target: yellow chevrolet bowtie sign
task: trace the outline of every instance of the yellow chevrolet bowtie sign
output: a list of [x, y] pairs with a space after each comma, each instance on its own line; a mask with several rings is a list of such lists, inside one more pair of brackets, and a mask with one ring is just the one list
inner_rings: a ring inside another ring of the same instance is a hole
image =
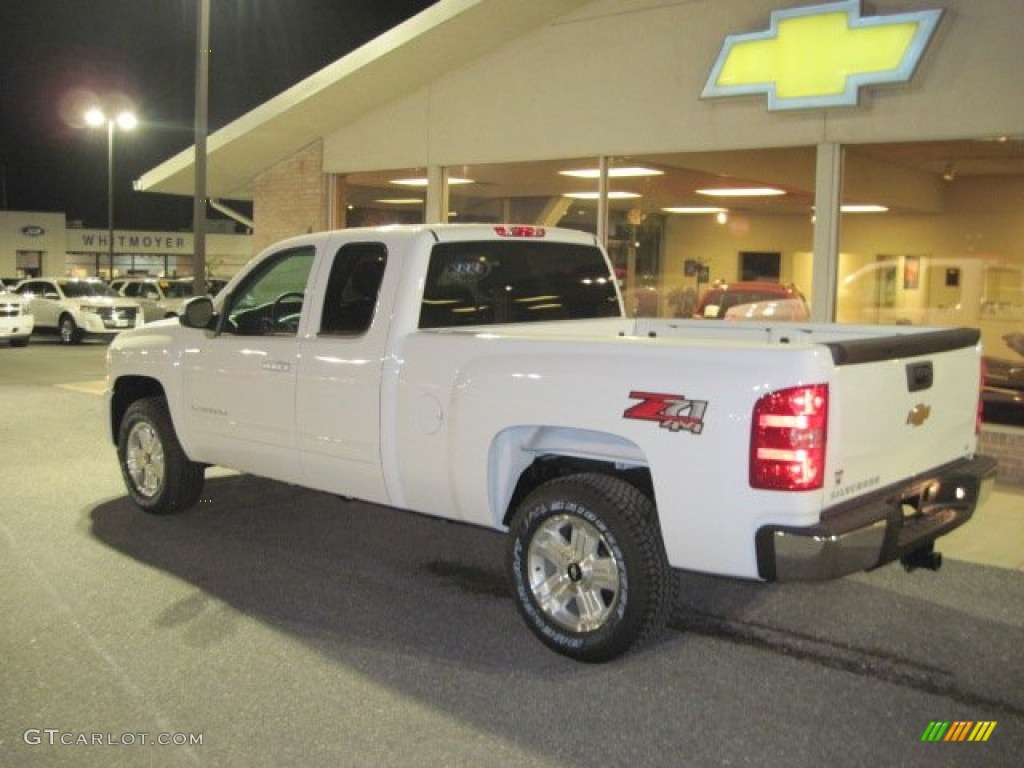
[[818, 108], [857, 105], [860, 87], [909, 81], [942, 15], [941, 9], [863, 18], [860, 12], [860, 0], [837, 2], [772, 12], [769, 30], [727, 37], [702, 94], [702, 98], [711, 98], [765, 93], [771, 110]]

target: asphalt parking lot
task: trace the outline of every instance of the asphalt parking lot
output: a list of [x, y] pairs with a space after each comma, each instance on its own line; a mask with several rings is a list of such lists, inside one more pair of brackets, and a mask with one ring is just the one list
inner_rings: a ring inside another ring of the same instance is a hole
[[[669, 630], [658, 643], [608, 665], [575, 664], [544, 649], [519, 620], [503, 578], [501, 535], [222, 471], [212, 471], [201, 504], [185, 514], [163, 518], [141, 514], [126, 498], [104, 423], [102, 342], [67, 349], [44, 337], [21, 349], [0, 348], [0, 651], [0, 766], [631, 766], [1005, 766], [1019, 764], [1024, 750], [1024, 572], [948, 558], [942, 571], [906, 574], [897, 566], [825, 584], [764, 585], [678, 573], [679, 597]], [[948, 721], [995, 722], [986, 742], [922, 742], [931, 723]]]

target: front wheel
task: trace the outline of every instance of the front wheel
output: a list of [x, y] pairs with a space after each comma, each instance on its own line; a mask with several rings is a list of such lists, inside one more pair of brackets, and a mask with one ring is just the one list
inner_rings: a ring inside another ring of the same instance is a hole
[[81, 343], [83, 334], [71, 315], [64, 315], [60, 318], [59, 325], [59, 330], [61, 342], [68, 345]]
[[204, 481], [204, 466], [189, 459], [184, 452], [175, 433], [166, 402], [162, 397], [138, 399], [128, 407], [119, 427], [117, 450], [120, 467], [129, 494], [135, 503], [145, 511], [156, 514], [168, 514], [182, 511], [194, 505], [200, 497]]
[[662, 631], [672, 598], [672, 580], [653, 501], [626, 481], [607, 475], [586, 473], [555, 479], [539, 487], [526, 498], [516, 512], [511, 527], [507, 564], [517, 607], [531, 630], [550, 648], [573, 659], [588, 662], [610, 661]]

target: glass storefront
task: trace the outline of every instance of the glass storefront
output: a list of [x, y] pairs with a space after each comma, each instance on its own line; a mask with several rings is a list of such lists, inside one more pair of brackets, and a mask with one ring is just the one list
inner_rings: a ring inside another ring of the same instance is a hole
[[881, 144], [846, 147], [842, 203], [878, 206], [875, 213], [865, 216], [844, 214], [841, 227], [837, 321], [973, 327], [980, 329], [986, 357], [986, 419], [1014, 424], [1024, 423], [1024, 217], [1024, 147], [1019, 140], [996, 139], [988, 140]]
[[346, 227], [378, 226], [394, 224], [416, 224], [425, 222], [427, 175], [423, 169], [407, 168], [388, 171], [353, 173], [343, 178], [345, 221]]
[[[606, 206], [601, 203], [601, 159], [588, 158], [450, 167], [445, 170], [449, 179], [447, 220], [455, 222], [514, 222], [571, 228], [590, 232], [603, 237], [618, 275], [631, 316], [691, 317], [699, 297], [713, 282], [745, 280], [791, 285], [807, 296], [811, 289], [815, 148], [797, 148], [621, 157], [605, 159]], [[353, 174], [346, 178], [347, 225], [424, 222], [426, 173], [420, 168], [397, 171]]]
[[[699, 300], [711, 287], [753, 283], [736, 292], [735, 301], [755, 301], [757, 285], [772, 284], [814, 302], [815, 231], [818, 147], [799, 147], [556, 160], [447, 167], [447, 220], [457, 222], [514, 222], [579, 229], [604, 238], [631, 316], [741, 318], [720, 301], [709, 311]], [[1024, 142], [1000, 140], [849, 145], [842, 148], [838, 250], [835, 296], [826, 299], [839, 323], [961, 325], [980, 328], [989, 362], [989, 383], [1021, 388], [1024, 351]], [[425, 222], [427, 173], [419, 168], [350, 175], [345, 180], [347, 226]], [[763, 303], [772, 311], [771, 292], [765, 292]]]

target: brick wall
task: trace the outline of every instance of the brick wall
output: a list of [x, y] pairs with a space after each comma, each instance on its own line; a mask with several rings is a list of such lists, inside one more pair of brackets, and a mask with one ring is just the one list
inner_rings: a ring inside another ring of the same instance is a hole
[[980, 437], [978, 452], [996, 458], [999, 462], [997, 479], [1001, 483], [1024, 486], [1024, 429], [985, 424]]
[[253, 193], [253, 215], [255, 226], [253, 236], [253, 254], [257, 253], [269, 245], [284, 238], [325, 229], [327, 190], [322, 161], [322, 143], [318, 141], [300, 150], [287, 159], [269, 168], [255, 179]]

